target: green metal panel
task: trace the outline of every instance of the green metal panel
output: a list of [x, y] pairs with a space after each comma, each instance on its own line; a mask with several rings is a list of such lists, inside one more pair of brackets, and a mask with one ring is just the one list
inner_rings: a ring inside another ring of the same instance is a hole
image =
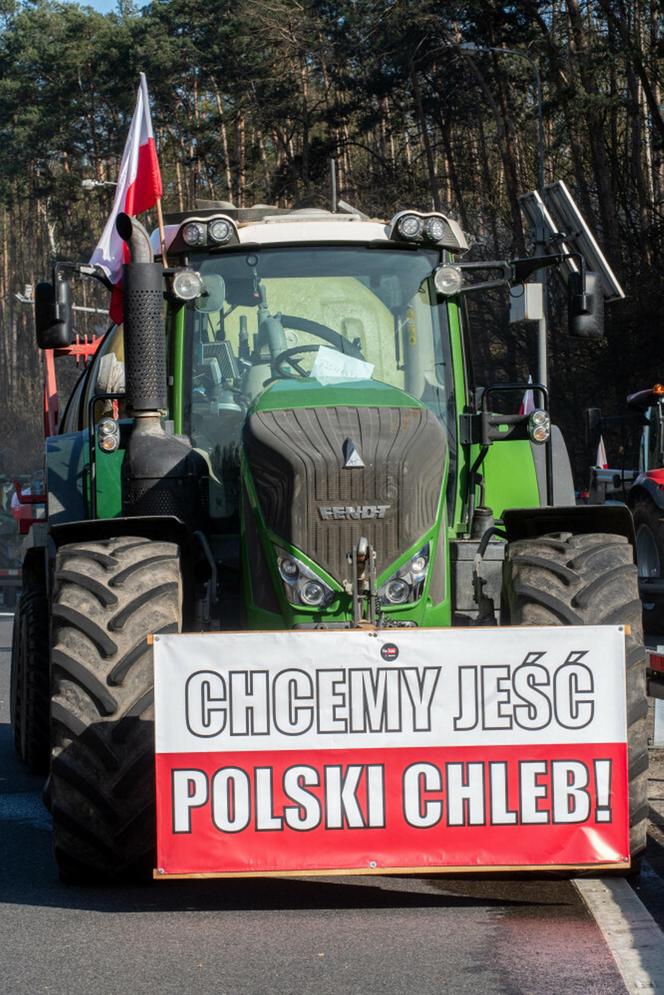
[[365, 407], [421, 408], [422, 404], [416, 399], [397, 388], [374, 380], [350, 381], [333, 385], [325, 385], [315, 380], [308, 379], [301, 381], [278, 381], [274, 383], [259, 396], [254, 405], [255, 411], [268, 411], [297, 408], [328, 407], [338, 406]]
[[104, 519], [122, 516], [122, 500], [121, 475], [125, 452], [122, 448], [110, 453], [103, 452], [97, 444], [95, 465], [96, 471], [97, 518]]
[[[455, 399], [456, 435], [458, 441], [460, 435], [459, 422], [460, 416], [466, 408], [467, 388], [467, 375], [462, 340], [461, 317], [457, 300], [449, 299], [447, 308]], [[464, 505], [466, 493], [468, 464], [476, 457], [477, 447], [462, 447], [457, 441], [457, 465], [454, 483], [454, 492], [453, 509], [450, 514], [450, 532], [455, 535], [464, 531]]]
[[[525, 440], [507, 442], [495, 442], [490, 446], [480, 471], [484, 475], [485, 487], [484, 504], [492, 508], [495, 516], [499, 517], [507, 507], [538, 507], [540, 502], [535, 466], [530, 442]], [[452, 359], [456, 401], [457, 429], [457, 439], [459, 430], [459, 417], [466, 407], [467, 385], [459, 309], [453, 299], [448, 302], [448, 319], [450, 330]], [[452, 535], [463, 535], [466, 529], [465, 512], [468, 472], [480, 451], [479, 445], [459, 446], [455, 490], [454, 510], [451, 516], [450, 531]], [[480, 498], [478, 489], [475, 500]]]
[[169, 386], [170, 414], [174, 422], [174, 432], [181, 435], [184, 431], [184, 394], [185, 388], [184, 379], [186, 343], [185, 338], [185, 309], [183, 305], [176, 310], [169, 310], [168, 320], [170, 335], [171, 364]]
[[506, 508], [517, 507], [538, 507], [540, 503], [539, 493], [533, 456], [530, 442], [526, 440], [496, 442], [489, 448], [482, 471], [485, 479], [485, 505], [491, 507], [496, 517], [500, 517]]

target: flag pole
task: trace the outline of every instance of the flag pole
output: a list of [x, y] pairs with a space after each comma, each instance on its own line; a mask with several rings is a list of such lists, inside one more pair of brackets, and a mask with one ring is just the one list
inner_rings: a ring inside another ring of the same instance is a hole
[[164, 268], [168, 267], [166, 248], [165, 228], [162, 210], [161, 197], [156, 199], [156, 208], [162, 256], [162, 261]]

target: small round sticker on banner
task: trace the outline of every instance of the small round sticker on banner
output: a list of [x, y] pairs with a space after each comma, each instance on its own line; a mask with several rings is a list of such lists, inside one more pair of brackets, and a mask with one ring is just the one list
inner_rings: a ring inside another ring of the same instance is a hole
[[399, 657], [399, 648], [393, 643], [386, 643], [381, 647], [380, 654], [384, 661], [393, 662]]

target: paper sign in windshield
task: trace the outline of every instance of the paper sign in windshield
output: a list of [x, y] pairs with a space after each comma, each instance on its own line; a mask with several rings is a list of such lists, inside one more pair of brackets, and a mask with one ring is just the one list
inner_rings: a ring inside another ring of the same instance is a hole
[[371, 380], [375, 365], [326, 347], [320, 346], [311, 370], [311, 377], [317, 379], [320, 383], [327, 385], [355, 380]]

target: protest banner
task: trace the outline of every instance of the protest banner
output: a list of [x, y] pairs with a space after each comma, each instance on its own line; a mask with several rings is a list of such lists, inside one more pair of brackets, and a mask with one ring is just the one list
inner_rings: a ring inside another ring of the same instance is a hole
[[155, 636], [155, 682], [158, 875], [345, 872], [517, 867], [624, 866], [629, 860], [628, 793], [623, 628], [616, 626], [465, 630], [378, 630], [194, 634]]

